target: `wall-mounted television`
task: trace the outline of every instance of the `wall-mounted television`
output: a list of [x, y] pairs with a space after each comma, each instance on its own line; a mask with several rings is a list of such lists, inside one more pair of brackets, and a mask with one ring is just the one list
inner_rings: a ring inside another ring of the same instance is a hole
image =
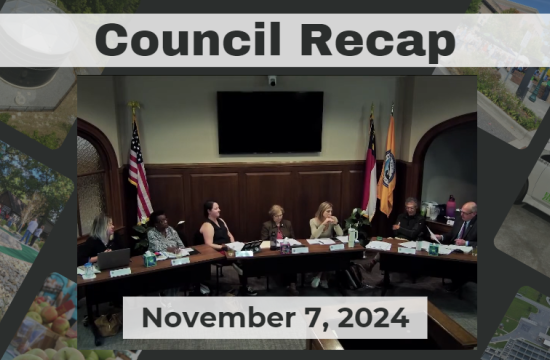
[[242, 154], [297, 153], [317, 153], [322, 151], [323, 92], [284, 92], [271, 91], [267, 92], [217, 92], [217, 98], [219, 154]]

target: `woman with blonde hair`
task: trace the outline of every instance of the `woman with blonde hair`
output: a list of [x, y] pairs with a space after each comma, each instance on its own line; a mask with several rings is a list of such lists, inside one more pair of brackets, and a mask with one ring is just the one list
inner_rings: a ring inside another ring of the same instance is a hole
[[84, 244], [78, 247], [77, 266], [83, 265], [89, 262], [93, 263], [97, 262], [97, 254], [119, 249], [119, 244], [118, 239], [114, 237], [114, 226], [111, 218], [104, 214], [98, 214], [93, 222], [90, 234]]
[[[338, 223], [338, 219], [332, 215], [333, 206], [330, 202], [326, 202], [321, 203], [316, 213], [315, 217], [310, 220], [311, 235], [311, 239], [326, 238], [331, 238], [335, 236], [343, 236], [343, 231]], [[312, 287], [316, 288], [320, 285], [324, 288], [328, 288], [328, 274], [322, 272], [315, 276], [312, 281]]]

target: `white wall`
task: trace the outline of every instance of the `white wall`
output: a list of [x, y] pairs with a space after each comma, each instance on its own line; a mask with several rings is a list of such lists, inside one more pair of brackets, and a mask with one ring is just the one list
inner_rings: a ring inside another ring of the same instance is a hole
[[[128, 148], [130, 139], [130, 113], [124, 104], [131, 100], [140, 100], [144, 108], [139, 112], [138, 121], [145, 161], [151, 163], [207, 163], [232, 162], [299, 161], [361, 160], [365, 158], [366, 143], [368, 136], [368, 120], [371, 102], [375, 104], [376, 127], [379, 134], [382, 127], [387, 132], [391, 102], [396, 99], [396, 77], [279, 77], [276, 88], [268, 87], [266, 76], [236, 77], [118, 77], [116, 81], [121, 127], [121, 148]], [[218, 152], [216, 91], [277, 91], [324, 91], [324, 103], [322, 151], [319, 155], [304, 154], [282, 155], [264, 155], [220, 156]], [[383, 151], [384, 143], [380, 141], [378, 145], [379, 151]], [[379, 116], [380, 112], [387, 113], [384, 117]]]
[[426, 76], [424, 77], [416, 77], [414, 84], [414, 98], [413, 102], [411, 134], [409, 148], [409, 157], [403, 160], [412, 161], [415, 149], [419, 141], [426, 132], [436, 125], [457, 116], [477, 111], [477, 78], [474, 76]]
[[[368, 137], [368, 121], [371, 103], [375, 104], [375, 124], [377, 140], [377, 158], [382, 159], [384, 154], [391, 107], [394, 101], [396, 158], [411, 161], [416, 145], [425, 132], [435, 125], [456, 116], [477, 111], [476, 79], [463, 77], [407, 77], [279, 76], [276, 88], [267, 86], [267, 76], [209, 77], [170, 77], [135, 76], [99, 77], [80, 76], [79, 80], [79, 116], [97, 126], [106, 133], [115, 149], [120, 163], [126, 163], [131, 135], [131, 114], [126, 102], [133, 100], [139, 101], [143, 107], [138, 112], [138, 121], [145, 162], [154, 164], [179, 163], [260, 162], [273, 161], [319, 161], [364, 160]], [[221, 91], [324, 91], [323, 151], [318, 155], [311, 154], [240, 156], [222, 156], [218, 155], [216, 92]]]
[[434, 201], [440, 204], [448, 202], [449, 195], [454, 195], [458, 208], [468, 201], [477, 201], [477, 124], [471, 123], [452, 128], [438, 136], [429, 147], [425, 157], [423, 178], [422, 201]]
[[78, 117], [94, 125], [104, 132], [114, 148], [118, 161], [120, 167], [121, 163], [118, 134], [115, 109], [115, 95], [113, 77], [109, 76], [79, 76], [77, 92], [78, 98]]

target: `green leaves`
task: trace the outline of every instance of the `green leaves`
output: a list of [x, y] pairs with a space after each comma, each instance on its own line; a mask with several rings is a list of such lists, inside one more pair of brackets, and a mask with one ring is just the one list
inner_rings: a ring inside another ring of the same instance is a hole
[[63, 209], [65, 204], [75, 189], [72, 181], [4, 142], [0, 142], [0, 191], [9, 191], [27, 205], [33, 204], [33, 212], [32, 216], [39, 216], [43, 215], [55, 221]]
[[508, 91], [505, 86], [500, 80], [500, 75], [494, 68], [455, 68], [462, 75], [473, 75], [477, 76], [477, 89], [499, 107], [503, 110], [527, 130], [532, 130], [537, 129], [540, 124], [541, 119], [536, 116], [534, 112], [525, 106], [516, 95]]

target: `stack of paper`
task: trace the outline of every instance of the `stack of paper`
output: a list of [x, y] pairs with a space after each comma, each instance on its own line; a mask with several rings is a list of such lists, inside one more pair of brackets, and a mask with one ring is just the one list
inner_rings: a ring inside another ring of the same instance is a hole
[[234, 243], [229, 243], [225, 245], [230, 249], [234, 251], [241, 251], [244, 245], [244, 243], [240, 242], [232, 242]]
[[296, 245], [300, 245], [302, 244], [298, 241], [294, 239], [277, 239], [278, 245], [279, 245], [285, 241], [286, 240], [290, 245], [291, 246]]
[[365, 248], [369, 249], [382, 250], [387, 251], [391, 249], [391, 245], [392, 244], [381, 241], [371, 241]]
[[408, 241], [410, 242], [401, 243], [398, 245], [406, 248], [416, 248], [416, 242], [414, 241]]
[[458, 249], [463, 251], [466, 254], [471, 253], [473, 249], [472, 247], [468, 246], [463, 246], [451, 245], [447, 245], [447, 247], [453, 250], [454, 250]]
[[452, 251], [453, 250], [446, 246], [439, 246], [438, 253], [441, 255], [449, 255]]

